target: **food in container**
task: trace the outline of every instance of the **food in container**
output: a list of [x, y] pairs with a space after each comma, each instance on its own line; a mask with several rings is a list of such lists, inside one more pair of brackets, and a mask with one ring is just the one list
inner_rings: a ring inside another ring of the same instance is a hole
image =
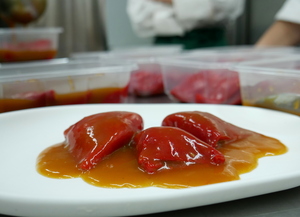
[[98, 52], [78, 53], [74, 53], [71, 58], [78, 59], [91, 59], [98, 58], [102, 59], [111, 58], [116, 58], [125, 60], [130, 61], [138, 65], [138, 69], [131, 74], [129, 89], [129, 93], [133, 94], [133, 95], [145, 97], [150, 96], [162, 94], [164, 93], [164, 89], [161, 70], [160, 65], [158, 61], [158, 57], [166, 56], [177, 55], [182, 52], [182, 47], [177, 45], [172, 46], [157, 46], [124, 48], [107, 52]]
[[235, 71], [239, 72], [241, 85], [242, 100], [242, 104], [248, 106], [253, 106], [277, 110], [294, 114], [300, 115], [300, 56], [296, 55], [285, 57], [278, 59], [258, 61], [248, 63], [244, 63], [235, 67]]
[[278, 58], [283, 54], [273, 53], [266, 54], [262, 53], [234, 52], [208, 53], [204, 52], [198, 53], [190, 52], [171, 58], [160, 58], [160, 64], [162, 68], [165, 93], [173, 100], [178, 102], [191, 103], [229, 104], [233, 104], [234, 105], [241, 104], [239, 73], [232, 69], [232, 67], [238, 64], [259, 59]]
[[40, 107], [49, 106], [94, 103], [122, 103], [127, 101], [128, 89], [128, 85], [131, 71], [136, 70], [136, 65], [129, 63], [124, 63], [85, 61], [67, 61], [64, 59], [40, 63], [39, 61], [29, 64], [15, 64], [11, 65], [2, 64], [0, 67], [0, 113], [16, 110]]
[[62, 28], [0, 28], [0, 62], [4, 63], [7, 62], [16, 62], [29, 61], [42, 60], [53, 59], [57, 55], [59, 35], [63, 31]]

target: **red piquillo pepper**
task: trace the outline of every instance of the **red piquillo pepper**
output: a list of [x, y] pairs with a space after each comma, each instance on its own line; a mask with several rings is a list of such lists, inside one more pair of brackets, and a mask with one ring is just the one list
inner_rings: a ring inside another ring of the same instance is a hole
[[162, 169], [171, 169], [172, 167], [185, 166], [189, 164], [208, 164], [219, 165], [225, 163], [225, 158], [223, 154], [211, 146], [200, 140], [191, 134], [181, 129], [174, 127], [152, 127], [139, 132], [134, 136], [132, 144], [136, 146], [138, 157], [138, 162], [142, 170], [143, 170], [150, 174]]
[[186, 131], [192, 134], [201, 140], [205, 142], [213, 147], [217, 147], [219, 144], [223, 144], [227, 142], [232, 142], [246, 137], [250, 135], [251, 131], [246, 130], [224, 121], [217, 117], [209, 113], [197, 111], [188, 111], [186, 112], [180, 112], [168, 115], [162, 122], [162, 126], [170, 126], [177, 127]]
[[141, 116], [135, 113], [122, 111], [114, 111], [112, 112], [106, 112], [93, 115], [84, 118], [67, 129], [64, 133], [66, 146], [76, 161], [78, 169], [88, 170], [94, 167], [102, 159], [116, 150], [125, 145], [129, 144], [135, 133], [143, 129], [143, 120]]
[[138, 96], [145, 96], [158, 95], [164, 93], [164, 87], [163, 82], [162, 75], [160, 71], [156, 72], [152, 72], [142, 71], [143, 70], [135, 72], [131, 75], [130, 82], [130, 89], [129, 91]]
[[241, 104], [241, 97], [240, 92], [239, 77], [237, 72], [225, 70], [204, 70], [197, 73], [188, 76], [184, 79], [170, 91], [171, 95], [181, 102], [199, 103], [222, 104]]
[[20, 93], [16, 94], [11, 97], [13, 99], [23, 99], [30, 100], [35, 106], [36, 107], [43, 107], [52, 104], [55, 98], [55, 92], [52, 90], [48, 90], [50, 91], [38, 92], [30, 92]]

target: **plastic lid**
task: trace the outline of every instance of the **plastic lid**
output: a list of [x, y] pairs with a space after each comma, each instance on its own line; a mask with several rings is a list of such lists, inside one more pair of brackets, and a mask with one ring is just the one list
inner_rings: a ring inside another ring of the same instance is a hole
[[25, 67], [23, 63], [19, 67], [15, 66], [7, 67], [0, 67], [0, 81], [15, 81], [31, 79], [51, 78], [71, 76], [89, 75], [93, 74], [110, 73], [115, 73], [130, 72], [137, 69], [137, 65], [129, 62], [111, 62], [89, 61], [81, 61], [77, 60], [75, 61], [70, 61], [66, 63], [56, 64], [29, 64]]
[[170, 64], [178, 66], [202, 67], [213, 68], [218, 68], [231, 67], [241, 63], [251, 61], [265, 59], [274, 59], [279, 58], [283, 56], [283, 54], [275, 53], [259, 53], [237, 52], [231, 53], [221, 52], [215, 53], [207, 52], [209, 53], [202, 52], [200, 53], [189, 52], [170, 58], [160, 58], [159, 62], [163, 65]]
[[10, 63], [4, 63], [0, 64], [0, 73], [1, 71], [1, 70], [14, 69], [21, 69], [29, 67], [47, 66], [50, 65], [48, 66], [59, 64], [65, 64], [71, 61], [67, 58], [55, 58], [57, 59], [44, 60], [28, 61], [24, 62]]
[[196, 53], [207, 52], [216, 52], [237, 53], [245, 52], [249, 53], [250, 52], [257, 52], [270, 53], [281, 52], [292, 53], [297, 51], [297, 49], [296, 47], [288, 46], [268, 46], [258, 47], [251, 45], [234, 45], [230, 46], [224, 46], [214, 47], [204, 48], [194, 49], [190, 52]]
[[291, 56], [273, 59], [263, 60], [254, 61], [250, 62], [246, 62], [235, 66], [234, 69], [238, 70], [239, 72], [246, 73], [250, 73], [269, 74], [276, 75], [289, 76], [293, 76], [295, 75], [300, 76], [300, 55], [291, 55]]
[[0, 28], [0, 34], [13, 34], [11, 33], [20, 34], [36, 34], [45, 33], [50, 34], [57, 33], [61, 33], [63, 32], [63, 28], [57, 27], [53, 27], [49, 28]]

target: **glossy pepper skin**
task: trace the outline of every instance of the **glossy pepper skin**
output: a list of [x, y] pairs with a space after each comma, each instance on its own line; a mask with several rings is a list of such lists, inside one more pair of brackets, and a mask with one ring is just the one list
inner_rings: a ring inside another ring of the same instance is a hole
[[226, 142], [230, 142], [238, 140], [248, 136], [253, 132], [238, 127], [227, 122], [226, 122], [219, 118], [209, 113], [197, 111], [188, 111], [186, 112], [180, 112], [168, 115], [164, 118], [162, 122], [162, 126], [170, 126], [177, 127], [186, 131], [192, 134], [201, 140], [205, 142], [213, 147], [218, 147], [219, 144], [225, 144]]
[[219, 165], [225, 163], [225, 158], [223, 154], [211, 146], [185, 131], [175, 127], [152, 127], [141, 131], [134, 136], [132, 144], [136, 146], [138, 157], [138, 162], [142, 170], [146, 171], [147, 173], [152, 174], [162, 169], [171, 169], [175, 162], [177, 166], [185, 166], [189, 164], [208, 164]]
[[88, 170], [94, 167], [102, 159], [116, 150], [125, 145], [129, 144], [134, 134], [143, 129], [143, 120], [141, 116], [135, 113], [122, 111], [114, 111], [112, 112], [106, 112], [93, 115], [84, 118], [67, 129], [64, 133], [66, 146], [76, 161], [77, 163], [77, 167], [82, 170]]

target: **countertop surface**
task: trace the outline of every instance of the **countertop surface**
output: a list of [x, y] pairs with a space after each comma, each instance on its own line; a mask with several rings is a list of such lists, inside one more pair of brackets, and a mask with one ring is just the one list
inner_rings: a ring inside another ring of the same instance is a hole
[[[289, 217], [300, 216], [300, 187], [290, 189], [286, 190], [263, 195], [221, 203], [186, 209], [167, 212], [141, 215], [147, 217], [161, 217], [165, 216], [180, 217], [222, 217], [226, 216], [231, 217], [239, 217], [243, 216], [256, 217], [283, 217], [281, 216]], [[157, 97], [145, 98], [136, 98], [132, 97], [129, 99], [129, 103], [174, 103], [169, 99], [165, 96], [155, 96]], [[0, 217], [9, 216], [0, 214]]]

